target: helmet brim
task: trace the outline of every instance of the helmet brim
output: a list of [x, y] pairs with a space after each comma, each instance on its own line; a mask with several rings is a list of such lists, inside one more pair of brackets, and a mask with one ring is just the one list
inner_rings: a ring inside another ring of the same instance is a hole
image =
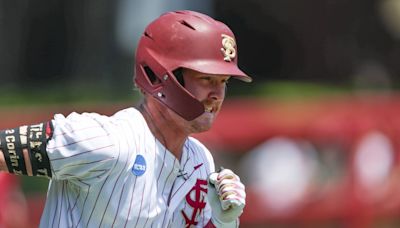
[[252, 82], [252, 78], [245, 73], [240, 69], [239, 69], [235, 63], [231, 62], [213, 61], [209, 61], [199, 60], [197, 61], [188, 63], [180, 66], [181, 67], [191, 69], [205, 74], [224, 75], [228, 75], [236, 79], [246, 82]]

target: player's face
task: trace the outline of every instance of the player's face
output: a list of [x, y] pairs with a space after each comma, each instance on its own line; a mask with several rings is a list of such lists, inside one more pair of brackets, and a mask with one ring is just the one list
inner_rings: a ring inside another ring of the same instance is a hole
[[221, 108], [223, 101], [224, 101], [227, 83], [230, 77], [231, 76], [227, 76], [204, 74], [196, 71], [185, 69], [183, 73], [183, 76], [186, 90], [189, 92], [205, 106], [205, 112], [200, 116], [194, 120], [188, 122], [189, 130], [193, 133], [202, 132], [210, 129]]

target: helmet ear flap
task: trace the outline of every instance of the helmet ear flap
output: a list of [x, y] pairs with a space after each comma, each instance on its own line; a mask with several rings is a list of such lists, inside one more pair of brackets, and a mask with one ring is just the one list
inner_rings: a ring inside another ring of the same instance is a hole
[[152, 71], [150, 67], [146, 66], [144, 66], [143, 69], [145, 73], [146, 78], [147, 77], [149, 82], [154, 86], [160, 84], [161, 82], [160, 80], [153, 71]]
[[[204, 113], [204, 105], [194, 97], [187, 91], [183, 87], [172, 72], [168, 70], [162, 65], [148, 52], [142, 52], [142, 55], [146, 55], [146, 62], [139, 62], [136, 66], [137, 74], [135, 80], [136, 84], [147, 93], [150, 94], [186, 120], [192, 120]], [[181, 76], [183, 82], [183, 67], [182, 69], [177, 71], [178, 78]]]
[[150, 94], [153, 94], [157, 92], [161, 89], [162, 89], [162, 84], [161, 80], [157, 77], [153, 70], [148, 66], [144, 64], [138, 64], [136, 67], [136, 71], [137, 75], [134, 78], [135, 85], [140, 88], [144, 91]]

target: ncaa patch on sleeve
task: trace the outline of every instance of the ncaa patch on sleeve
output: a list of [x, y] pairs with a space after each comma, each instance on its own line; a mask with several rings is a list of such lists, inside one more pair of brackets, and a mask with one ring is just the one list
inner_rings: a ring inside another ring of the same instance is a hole
[[137, 176], [140, 176], [144, 174], [146, 170], [146, 162], [143, 156], [139, 154], [140, 155], [137, 155], [134, 163], [132, 169], [132, 173]]

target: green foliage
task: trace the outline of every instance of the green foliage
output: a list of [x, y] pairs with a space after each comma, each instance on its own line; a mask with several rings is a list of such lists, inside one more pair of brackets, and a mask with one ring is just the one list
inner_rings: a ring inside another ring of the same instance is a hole
[[64, 104], [87, 104], [123, 102], [126, 101], [138, 100], [140, 96], [138, 91], [134, 91], [130, 88], [122, 89], [116, 89], [109, 87], [102, 87], [89, 85], [73, 86], [62, 86], [48, 86], [45, 88], [26, 88], [22, 90], [17, 87], [0, 87], [1, 94], [0, 99], [0, 106], [22, 106], [20, 105], [29, 106], [43, 105]]
[[299, 99], [314, 98], [322, 96], [338, 96], [348, 94], [352, 92], [352, 89], [349, 87], [342, 87], [318, 83], [314, 83], [287, 81], [275, 81], [259, 83], [255, 82], [251, 83], [246, 83], [234, 81], [230, 82], [228, 88], [228, 97], [254, 97], [258, 98], [279, 99]]
[[256, 86], [254, 90], [254, 95], [263, 97], [274, 98], [285, 98], [289, 99], [308, 98], [313, 98], [321, 96], [333, 96], [346, 94], [351, 93], [351, 89], [349, 88], [334, 86], [330, 85], [313, 83], [301, 82], [279, 82], [272, 82], [261, 84]]

